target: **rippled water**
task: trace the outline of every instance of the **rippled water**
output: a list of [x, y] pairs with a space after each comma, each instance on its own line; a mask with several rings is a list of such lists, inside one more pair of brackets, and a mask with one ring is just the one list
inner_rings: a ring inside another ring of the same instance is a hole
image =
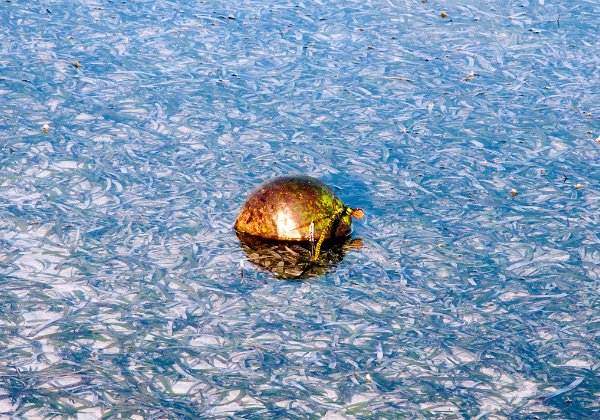
[[[599, 347], [600, 241], [599, 6], [597, 1], [440, 2], [429, 0], [311, 2], [265, 1], [64, 1], [30, 2], [13, 0], [0, 3], [0, 416], [185, 418], [220, 416], [301, 418], [391, 416], [462, 418], [519, 417], [590, 418], [600, 412]], [[301, 281], [280, 280], [250, 262], [231, 227], [248, 192], [263, 180], [286, 173], [306, 173], [326, 181], [347, 204], [365, 208], [366, 218], [355, 223], [354, 238], [364, 245], [349, 248], [321, 276]]]

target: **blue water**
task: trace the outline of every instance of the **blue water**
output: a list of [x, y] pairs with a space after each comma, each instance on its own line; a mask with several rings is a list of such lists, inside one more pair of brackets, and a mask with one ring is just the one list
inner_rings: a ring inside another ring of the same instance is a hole
[[[422, 2], [417, 0], [316, 2], [260, 1], [49, 1], [41, 3], [13, 0], [0, 3], [0, 416], [31, 418], [63, 416], [90, 419], [105, 417], [172, 418], [216, 417], [361, 418], [374, 416], [424, 418], [589, 418], [600, 415], [600, 315], [600, 63], [597, 1]], [[323, 179], [348, 205], [365, 208], [366, 217], [353, 225], [356, 242], [318, 276], [300, 281], [282, 280], [251, 262], [231, 228], [246, 196], [259, 182], [287, 173], [304, 173]]]

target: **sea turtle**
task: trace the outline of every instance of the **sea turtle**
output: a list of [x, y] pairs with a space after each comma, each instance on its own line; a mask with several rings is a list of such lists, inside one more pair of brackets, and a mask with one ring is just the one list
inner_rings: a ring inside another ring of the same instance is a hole
[[236, 231], [270, 240], [293, 241], [297, 242], [306, 241], [318, 241], [317, 254], [323, 240], [333, 238], [343, 238], [349, 236], [351, 232], [352, 215], [360, 220], [364, 213], [361, 209], [351, 209], [345, 205], [326, 184], [315, 178], [303, 175], [293, 175], [277, 177], [262, 184], [251, 192], [243, 206], [234, 226]]

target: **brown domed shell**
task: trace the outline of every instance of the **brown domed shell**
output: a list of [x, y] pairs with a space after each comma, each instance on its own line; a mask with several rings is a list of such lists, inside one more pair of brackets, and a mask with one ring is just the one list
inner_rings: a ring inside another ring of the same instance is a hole
[[298, 241], [307, 241], [311, 239], [311, 223], [313, 227], [314, 240], [318, 240], [323, 233], [326, 239], [345, 237], [351, 234], [351, 217], [346, 207], [328, 186], [319, 180], [308, 176], [298, 175], [278, 177], [262, 184], [251, 192], [243, 206], [234, 227], [239, 232], [273, 240]]

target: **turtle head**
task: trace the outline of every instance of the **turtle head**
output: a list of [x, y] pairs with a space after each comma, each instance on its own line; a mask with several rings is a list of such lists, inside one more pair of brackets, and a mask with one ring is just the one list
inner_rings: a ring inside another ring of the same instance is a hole
[[355, 209], [349, 208], [351, 207], [346, 207], [345, 210], [345, 214], [346, 214], [350, 215], [358, 220], [362, 219], [364, 215], [364, 210], [359, 208]]
[[357, 209], [350, 209], [351, 211], [351, 215], [358, 220], [362, 219], [364, 215], [364, 210], [359, 208]]

